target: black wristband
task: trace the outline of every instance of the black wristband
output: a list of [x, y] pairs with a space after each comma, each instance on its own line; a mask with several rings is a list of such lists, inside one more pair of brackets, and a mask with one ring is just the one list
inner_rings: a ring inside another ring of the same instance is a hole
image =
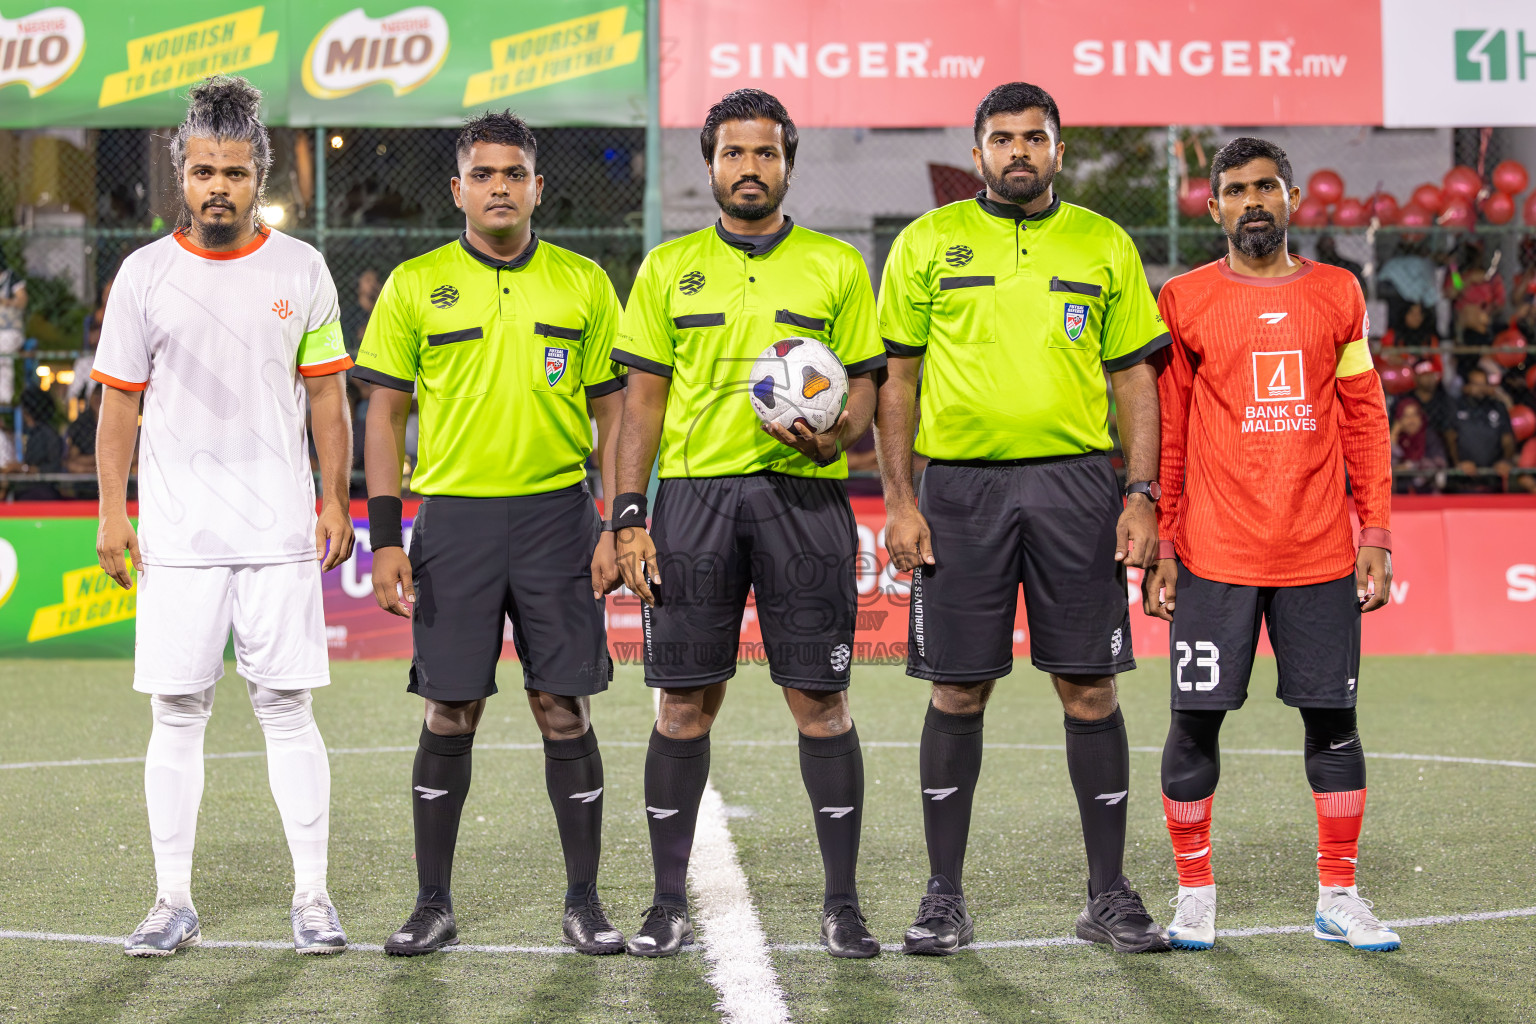
[[386, 547], [404, 547], [402, 522], [403, 516], [403, 500], [396, 496], [378, 496], [369, 498], [367, 502], [370, 540], [370, 550], [377, 551]]
[[611, 533], [616, 532], [616, 528], [611, 520], [601, 520], [601, 533]]
[[648, 501], [644, 493], [629, 492], [620, 494], [615, 498], [609, 509], [612, 524], [615, 531], [633, 527], [646, 528], [647, 522]]

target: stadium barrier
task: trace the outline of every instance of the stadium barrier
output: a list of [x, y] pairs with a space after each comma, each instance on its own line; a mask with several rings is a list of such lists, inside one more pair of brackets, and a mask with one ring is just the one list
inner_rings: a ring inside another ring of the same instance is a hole
[[[1363, 620], [1363, 648], [1366, 654], [1487, 653], [1536, 653], [1536, 496], [1399, 497], [1393, 502], [1394, 574], [1390, 604]], [[33, 503], [0, 504], [0, 657], [128, 657], [133, 651], [134, 594], [120, 591], [96, 565], [94, 506], [81, 502]], [[365, 503], [355, 501], [352, 509], [359, 545], [350, 559], [323, 579], [330, 656], [339, 659], [409, 658], [412, 646], [407, 622], [378, 610], [372, 594]], [[854, 497], [860, 551], [856, 571], [859, 600], [854, 661], [903, 663], [906, 651], [909, 583], [893, 571], [883, 544], [884, 508], [878, 497]], [[616, 661], [638, 664], [642, 658], [640, 601], [622, 589], [607, 599], [608, 642]], [[1140, 571], [1132, 569], [1128, 581], [1133, 649], [1146, 657], [1162, 655], [1169, 649], [1167, 624], [1140, 612]], [[762, 660], [762, 639], [750, 603], [742, 628], [740, 658]], [[1014, 633], [1015, 656], [1028, 656], [1029, 636], [1025, 609], [1021, 600]], [[508, 626], [504, 657], [515, 658]], [[407, 532], [417, 503], [406, 504]]]

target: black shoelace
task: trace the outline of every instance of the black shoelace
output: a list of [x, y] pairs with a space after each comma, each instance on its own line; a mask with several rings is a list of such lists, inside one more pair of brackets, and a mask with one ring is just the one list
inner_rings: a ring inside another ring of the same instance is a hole
[[641, 928], [642, 932], [654, 924], [666, 923], [685, 917], [686, 913], [683, 909], [664, 905], [653, 905], [643, 915]]
[[572, 908], [579, 924], [586, 930], [590, 932], [599, 932], [609, 930], [613, 927], [607, 918], [602, 904], [594, 899]]
[[1138, 892], [1130, 889], [1118, 889], [1101, 894], [1099, 898], [1107, 903], [1107, 916], [1113, 919], [1132, 919], [1137, 918], [1151, 920], [1149, 915]]
[[957, 923], [964, 919], [965, 903], [963, 896], [956, 894], [931, 893], [923, 896], [920, 901], [917, 924], [935, 921], [945, 921]]
[[864, 916], [858, 907], [852, 904], [840, 904], [826, 910], [826, 914], [840, 927], [851, 927], [856, 924], [859, 928], [867, 931], [867, 924]]

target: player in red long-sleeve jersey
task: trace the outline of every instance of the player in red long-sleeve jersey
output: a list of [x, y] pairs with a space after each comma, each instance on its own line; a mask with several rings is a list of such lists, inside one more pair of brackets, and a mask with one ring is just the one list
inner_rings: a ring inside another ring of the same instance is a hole
[[[1316, 938], [1370, 950], [1398, 949], [1400, 937], [1378, 921], [1355, 887], [1355, 864], [1366, 791], [1364, 756], [1355, 723], [1362, 613], [1384, 606], [1390, 593], [1390, 442], [1382, 391], [1366, 345], [1367, 319], [1361, 290], [1351, 273], [1287, 253], [1287, 225], [1301, 198], [1285, 153], [1268, 141], [1240, 137], [1223, 148], [1212, 162], [1210, 211], [1229, 238], [1228, 256], [1167, 282], [1158, 304], [1174, 342], [1158, 354], [1162, 431], [1159, 562], [1144, 580], [1145, 611], [1171, 621], [1172, 721], [1162, 761], [1163, 800], [1181, 885], [1167, 936], [1175, 948], [1208, 949], [1215, 943], [1215, 886], [1210, 861], [1211, 810], [1219, 775], [1218, 733], [1224, 715], [1244, 703], [1261, 624], [1266, 623], [1278, 666], [1280, 700], [1299, 709], [1305, 725], [1305, 767], [1318, 815]], [[1346, 502], [1346, 470], [1361, 526], [1358, 556]]]

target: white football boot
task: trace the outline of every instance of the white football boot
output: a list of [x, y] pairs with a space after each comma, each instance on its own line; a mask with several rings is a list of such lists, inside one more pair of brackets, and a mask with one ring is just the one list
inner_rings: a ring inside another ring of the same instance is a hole
[[1401, 944], [1398, 934], [1381, 923], [1372, 912], [1373, 902], [1359, 897], [1356, 886], [1321, 889], [1315, 915], [1314, 936], [1320, 940], [1347, 944], [1355, 949], [1370, 951], [1390, 951], [1399, 949]]
[[1174, 918], [1164, 930], [1170, 944], [1174, 949], [1193, 950], [1209, 950], [1214, 946], [1215, 930], [1216, 889], [1214, 885], [1196, 887], [1180, 886], [1178, 895], [1168, 903], [1176, 909]]
[[139, 957], [168, 956], [183, 948], [200, 944], [201, 938], [198, 916], [191, 906], [174, 906], [165, 899], [158, 899], [147, 916], [124, 942], [124, 951], [127, 955]]

